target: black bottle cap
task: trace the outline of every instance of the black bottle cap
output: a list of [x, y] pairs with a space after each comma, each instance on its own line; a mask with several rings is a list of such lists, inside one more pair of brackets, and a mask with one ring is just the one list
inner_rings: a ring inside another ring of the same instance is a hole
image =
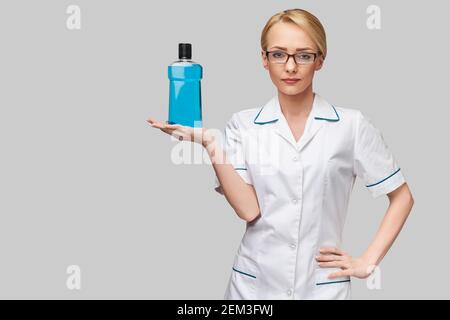
[[191, 59], [192, 57], [192, 47], [190, 43], [179, 43], [178, 50], [179, 59]]

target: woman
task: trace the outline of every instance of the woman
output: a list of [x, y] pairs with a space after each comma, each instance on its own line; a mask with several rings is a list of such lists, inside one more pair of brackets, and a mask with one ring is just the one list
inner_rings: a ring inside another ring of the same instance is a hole
[[[333, 106], [312, 90], [314, 73], [322, 68], [327, 52], [325, 31], [317, 18], [305, 10], [293, 9], [283, 11], [271, 17], [263, 29], [261, 37], [262, 61], [277, 89], [277, 94], [262, 107], [244, 110], [233, 114], [225, 129], [225, 148], [220, 145], [209, 130], [165, 124], [149, 119], [152, 126], [179, 138], [200, 143], [208, 150], [216, 176], [216, 190], [224, 195], [239, 217], [247, 221], [246, 230], [236, 255], [225, 295], [225, 299], [350, 299], [351, 277], [367, 278], [380, 262], [394, 242], [413, 206], [413, 198], [401, 171], [383, 139], [381, 132], [358, 110]], [[372, 242], [360, 257], [353, 257], [341, 249], [342, 235], [350, 194], [357, 175], [362, 179], [374, 198], [386, 194], [390, 202], [381, 225]]]

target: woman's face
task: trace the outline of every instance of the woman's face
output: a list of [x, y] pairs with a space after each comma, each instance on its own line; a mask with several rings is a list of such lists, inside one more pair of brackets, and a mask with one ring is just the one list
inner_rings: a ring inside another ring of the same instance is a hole
[[[321, 69], [323, 62], [323, 56], [318, 56], [312, 64], [296, 64], [292, 56], [285, 64], [278, 64], [268, 61], [266, 54], [262, 50], [262, 56], [264, 68], [268, 70], [272, 81], [278, 89], [278, 90], [287, 95], [296, 95], [301, 93], [312, 84], [315, 71]], [[303, 51], [310, 52], [317, 52], [318, 50], [311, 38], [299, 27], [292, 23], [280, 22], [272, 26], [267, 35], [267, 51], [280, 50], [292, 54], [296, 53], [296, 48], [308, 48]], [[287, 78], [297, 78], [301, 79], [294, 84], [288, 84], [282, 80]], [[281, 47], [287, 49], [273, 48], [275, 47]]]

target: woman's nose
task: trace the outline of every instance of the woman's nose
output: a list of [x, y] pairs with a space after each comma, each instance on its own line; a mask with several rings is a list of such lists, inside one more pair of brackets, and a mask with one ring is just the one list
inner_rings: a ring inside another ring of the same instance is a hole
[[285, 66], [286, 71], [293, 72], [291, 71], [296, 71], [297, 64], [296, 63], [293, 56], [292, 56], [290, 57], [289, 57], [285, 65]]

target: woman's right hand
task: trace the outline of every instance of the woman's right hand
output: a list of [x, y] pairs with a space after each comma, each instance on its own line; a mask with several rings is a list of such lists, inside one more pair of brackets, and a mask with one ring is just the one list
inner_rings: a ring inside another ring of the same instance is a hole
[[153, 127], [159, 129], [164, 132], [172, 136], [173, 136], [179, 140], [190, 141], [201, 144], [205, 147], [214, 140], [213, 135], [208, 132], [208, 129], [204, 128], [195, 128], [187, 126], [176, 124], [171, 125], [171, 124], [160, 122], [152, 118], [145, 120]]
[[258, 201], [254, 187], [246, 183], [238, 174], [226, 157], [225, 153], [222, 149], [220, 141], [220, 135], [215, 137], [213, 129], [198, 128], [194, 128], [177, 124], [172, 125], [165, 123], [159, 122], [150, 117], [147, 121], [152, 127], [157, 128], [166, 133], [175, 137], [180, 140], [187, 140], [202, 144], [205, 148], [210, 156], [213, 167], [220, 182], [221, 192], [227, 199], [239, 217], [249, 222], [253, 220], [260, 215], [260, 211]]

